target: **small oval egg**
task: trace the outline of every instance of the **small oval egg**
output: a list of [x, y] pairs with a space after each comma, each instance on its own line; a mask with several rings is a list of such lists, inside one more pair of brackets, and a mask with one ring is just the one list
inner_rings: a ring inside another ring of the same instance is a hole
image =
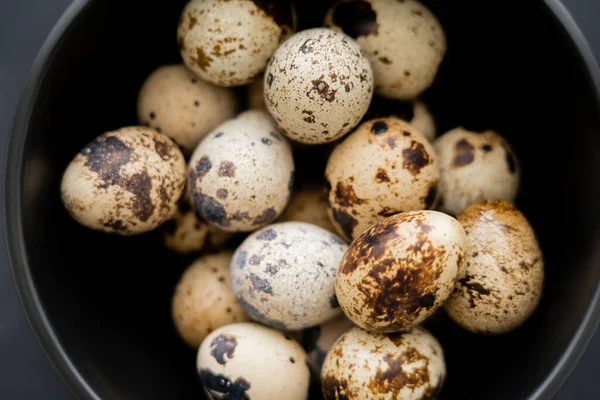
[[198, 219], [193, 211], [187, 211], [183, 213], [179, 212], [173, 219], [164, 224], [163, 240], [166, 248], [181, 254], [186, 254], [200, 251], [204, 247], [207, 237], [210, 225]]
[[183, 154], [170, 139], [149, 128], [141, 127], [126, 127], [116, 131], [108, 132], [96, 138], [75, 156], [64, 173], [61, 185], [61, 196], [66, 209], [74, 219], [83, 225], [96, 230], [123, 235], [133, 235], [143, 233], [154, 229], [173, 216], [177, 209], [177, 203], [183, 192], [185, 183], [185, 163]]
[[205, 137], [196, 149], [189, 163], [189, 180], [196, 211], [205, 221], [225, 231], [234, 232], [252, 231], [270, 223], [278, 217], [288, 203], [294, 179], [294, 165], [290, 143], [277, 130], [271, 118], [263, 111], [253, 110], [241, 114], [237, 117], [219, 126]]
[[395, 118], [383, 118], [365, 122], [334, 149], [327, 163], [325, 176], [331, 219], [339, 234], [348, 239], [355, 238], [371, 226], [391, 215], [407, 211], [433, 208], [435, 204], [439, 174], [438, 164], [433, 148], [423, 136], [407, 123]]
[[375, 79], [375, 89], [378, 94], [395, 99], [410, 100], [416, 98], [433, 83], [446, 51], [446, 38], [442, 27], [437, 19], [426, 6], [415, 0], [392, 1], [386, 0], [342, 0], [333, 5], [325, 18], [325, 25], [344, 32], [356, 40], [366, 54], [373, 67]]
[[237, 101], [232, 91], [203, 81], [182, 65], [168, 65], [160, 68], [155, 71], [147, 78], [139, 92], [137, 110], [140, 124], [149, 126], [172, 139], [187, 153], [191, 153], [203, 136], [209, 132], [221, 123], [234, 116], [237, 109]]
[[334, 141], [352, 130], [360, 121], [368, 109], [372, 96], [373, 77], [371, 67], [358, 46], [352, 39], [342, 33], [323, 28], [316, 28], [299, 32], [281, 45], [273, 56], [266, 70], [264, 83], [265, 101], [268, 109], [277, 122], [281, 132], [293, 140], [306, 144], [321, 144]]
[[267, 108], [264, 99], [264, 77], [260, 76], [253, 82], [247, 86], [247, 101], [249, 109], [255, 109], [267, 111]]
[[336, 294], [342, 310], [356, 324], [371, 331], [390, 332], [403, 330], [422, 322], [444, 303], [452, 291], [461, 268], [467, 245], [465, 232], [457, 220], [445, 214], [434, 211], [415, 211], [394, 215], [373, 226], [352, 242], [340, 264], [336, 281]]
[[431, 112], [425, 103], [421, 100], [405, 101], [390, 99], [379, 96], [374, 96], [372, 103], [363, 120], [366, 121], [377, 118], [382, 118], [391, 117], [398, 118], [408, 123], [425, 137], [428, 141], [432, 141], [435, 137], [437, 132], [435, 120]]
[[440, 162], [439, 206], [440, 210], [453, 215], [458, 215], [471, 204], [486, 200], [504, 200], [513, 202], [517, 194], [520, 178], [519, 163], [510, 145], [499, 135], [493, 131], [487, 131], [480, 133], [469, 131], [463, 128], [458, 128], [445, 133], [434, 142], [434, 147]]
[[231, 266], [232, 289], [247, 313], [254, 319], [260, 322], [282, 330], [296, 330], [318, 325], [341, 313], [335, 293], [335, 278], [338, 265], [348, 246], [339, 237], [317, 226], [300, 222], [285, 222], [268, 226], [250, 235], [236, 250]]
[[335, 232], [335, 229], [331, 222], [327, 212], [327, 198], [322, 187], [318, 186], [307, 186], [292, 195], [290, 202], [284, 211], [281, 215], [279, 220], [283, 222], [290, 221], [296, 221], [309, 223], [318, 226], [331, 232]]
[[264, 1], [248, 0], [192, 0], [186, 5], [181, 16], [177, 33], [180, 51], [186, 66], [202, 79], [221, 86], [237, 86], [250, 83], [265, 70], [267, 62], [279, 45], [295, 28], [295, 12], [292, 4], [269, 0]]
[[192, 347], [197, 348], [208, 334], [220, 327], [236, 322], [241, 322], [249, 320], [242, 308], [237, 301], [229, 285], [229, 267], [232, 256], [232, 252], [223, 252], [215, 254], [206, 255], [199, 258], [185, 270], [176, 287], [172, 300], [172, 317], [176, 328], [181, 337]]
[[303, 346], [307, 353], [309, 365], [316, 375], [320, 376], [321, 369], [326, 356], [328, 352], [338, 338], [343, 334], [356, 325], [344, 315], [342, 314], [318, 326], [304, 330], [302, 340]]
[[197, 356], [197, 370], [206, 395], [210, 399], [228, 399], [307, 400], [310, 376], [306, 361], [306, 355], [301, 346], [288, 335], [254, 323], [237, 323], [220, 328], [210, 334], [200, 346]]
[[504, 201], [490, 201], [471, 205], [458, 218], [467, 233], [468, 246], [464, 264], [464, 276], [456, 282], [454, 291], [445, 305], [445, 309], [452, 320], [471, 332], [489, 334], [497, 334], [509, 332], [524, 323], [532, 314], [540, 301], [544, 277], [544, 263], [542, 253], [532, 228], [522, 213], [509, 203]]
[[443, 351], [438, 341], [423, 328], [415, 327], [406, 332], [383, 334], [371, 332], [355, 327], [338, 339], [327, 355], [321, 373], [322, 391], [325, 400], [356, 399], [385, 400], [395, 399], [406, 400], [418, 400], [437, 399], [442, 389], [446, 374], [446, 369]]

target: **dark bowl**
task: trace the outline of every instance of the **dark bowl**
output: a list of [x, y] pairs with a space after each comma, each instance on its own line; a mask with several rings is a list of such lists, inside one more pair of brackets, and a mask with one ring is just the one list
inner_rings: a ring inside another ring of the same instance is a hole
[[[158, 8], [145, 1], [96, 1], [75, 1], [52, 32], [37, 59], [19, 107], [10, 144], [5, 179], [5, 213], [9, 251], [16, 282], [34, 331], [63, 379], [77, 396], [86, 399], [177, 399], [202, 397], [195, 369], [195, 353], [180, 342], [170, 320], [170, 299], [175, 283], [189, 259], [173, 257], [160, 248], [160, 237], [155, 232], [129, 239], [97, 233], [76, 224], [63, 209], [59, 194], [60, 176], [72, 157], [91, 139], [105, 131], [136, 123], [135, 107], [137, 91], [147, 75], [160, 64], [180, 62], [175, 31], [183, 1], [163, 2]], [[523, 173], [521, 190], [517, 203], [536, 229], [546, 259], [546, 279], [542, 302], [533, 317], [520, 329], [500, 337], [473, 336], [446, 322], [433, 329], [445, 348], [449, 374], [441, 399], [548, 399], [556, 392], [576, 364], [596, 328], [600, 315], [599, 301], [600, 253], [599, 238], [600, 168], [600, 121], [598, 69], [583, 38], [564, 8], [557, 0], [512, 2], [430, 0], [426, 2], [439, 17], [447, 33], [449, 50], [435, 85], [425, 94], [442, 132], [461, 124], [474, 129], [495, 128], [508, 137], [520, 157]], [[329, 2], [323, 0], [317, 7], [307, 0], [299, 3], [302, 26], [318, 25]]]

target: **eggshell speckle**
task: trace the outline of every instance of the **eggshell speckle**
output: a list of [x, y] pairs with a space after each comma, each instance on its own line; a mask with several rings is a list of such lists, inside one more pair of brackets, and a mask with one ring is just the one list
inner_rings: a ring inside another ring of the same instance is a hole
[[341, 313], [335, 293], [335, 277], [338, 266], [347, 246], [339, 237], [317, 226], [300, 222], [286, 222], [268, 226], [250, 235], [236, 250], [231, 266], [232, 288], [245, 310], [253, 319], [276, 328], [286, 330], [296, 330], [320, 324]]
[[426, 6], [415, 0], [392, 1], [388, 0], [342, 0], [331, 8], [325, 20], [325, 25], [343, 31], [356, 40], [366, 54], [373, 67], [377, 93], [387, 97], [405, 100], [414, 99], [432, 84], [446, 51], [446, 38], [442, 27], [437, 19]]
[[212, 85], [199, 79], [190, 71], [182, 65], [168, 65], [158, 69], [149, 76], [143, 85], [138, 96], [138, 117], [140, 124], [149, 126], [171, 138], [187, 153], [191, 153], [202, 137], [221, 123], [233, 116], [237, 109], [237, 101], [230, 90]]
[[322, 187], [316, 186], [308, 186], [293, 194], [288, 205], [280, 217], [280, 221], [297, 221], [304, 222], [316, 225], [331, 232], [335, 232], [335, 229], [331, 222], [327, 212], [328, 205], [326, 196]]
[[413, 211], [392, 216], [370, 228], [351, 244], [340, 264], [336, 281], [336, 292], [339, 303], [346, 315], [356, 324], [371, 331], [390, 332], [403, 330], [422, 322], [444, 303], [452, 291], [461, 268], [467, 244], [464, 230], [454, 218], [436, 211]]
[[448, 315], [462, 327], [476, 333], [495, 334], [508, 332], [519, 326], [532, 314], [540, 300], [544, 276], [544, 264], [542, 254], [533, 230], [524, 216], [512, 204], [502, 201], [491, 201], [472, 205], [458, 218], [468, 235], [468, 246], [464, 266], [465, 273], [463, 278], [457, 281], [454, 291], [445, 306]]
[[61, 186], [61, 194], [64, 205], [73, 218], [87, 227], [106, 232], [124, 235], [134, 235], [152, 230], [174, 215], [185, 184], [185, 162], [182, 153], [170, 139], [149, 128], [141, 127], [127, 127], [101, 135], [88, 144], [71, 162], [64, 173]]
[[407, 332], [384, 334], [369, 332], [355, 327], [342, 336], [334, 345], [328, 354], [321, 373], [323, 395], [325, 400], [356, 399], [385, 400], [397, 399], [408, 400], [418, 400], [437, 399], [441, 391], [446, 374], [443, 351], [437, 340], [423, 328], [416, 327]]
[[365, 122], [361, 125], [333, 151], [328, 161], [325, 173], [331, 219], [338, 232], [348, 239], [355, 238], [371, 226], [391, 215], [407, 211], [433, 208], [435, 204], [439, 174], [437, 159], [433, 148], [421, 134], [405, 122], [394, 118], [384, 118]]
[[292, 6], [278, 1], [232, 0], [192, 0], [186, 6], [181, 16], [177, 33], [180, 50], [186, 66], [203, 79], [221, 86], [236, 86], [250, 83], [265, 69], [268, 60], [279, 45], [280, 41], [289, 35], [295, 28], [295, 14]]
[[190, 161], [189, 172], [189, 180], [196, 211], [207, 222], [226, 231], [253, 231], [275, 220], [285, 208], [289, 199], [294, 177], [294, 166], [291, 148], [288, 141], [279, 133], [270, 117], [263, 111], [254, 110], [243, 113], [236, 118], [221, 125], [203, 139], [195, 151]]
[[368, 61], [363, 55], [358, 45], [345, 35], [325, 28], [316, 28], [300, 32], [283, 43], [273, 56], [266, 71], [264, 85], [266, 105], [283, 133], [293, 140], [307, 144], [321, 144], [331, 142], [341, 137], [353, 129], [360, 121], [368, 109], [373, 90], [373, 82], [372, 71]]
[[306, 329], [303, 333], [303, 339], [302, 343], [304, 348], [307, 352], [309, 365], [314, 372], [319, 376], [326, 356], [328, 352], [338, 338], [343, 334], [356, 325], [343, 314], [318, 326]]
[[446, 133], [435, 141], [434, 147], [439, 159], [441, 172], [439, 188], [440, 202], [439, 210], [455, 215], [460, 214], [465, 208], [471, 204], [485, 200], [504, 200], [513, 202], [517, 194], [520, 178], [520, 170], [518, 161], [510, 146], [503, 138], [493, 131], [486, 131], [482, 133], [476, 133], [461, 128], [457, 128]]

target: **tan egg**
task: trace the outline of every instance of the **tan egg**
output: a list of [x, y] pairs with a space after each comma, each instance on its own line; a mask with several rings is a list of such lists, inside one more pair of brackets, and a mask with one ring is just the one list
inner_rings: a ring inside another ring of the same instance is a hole
[[202, 137], [224, 121], [234, 116], [237, 109], [237, 101], [231, 90], [213, 85], [199, 79], [190, 71], [182, 65], [168, 65], [160, 68], [153, 72], [146, 80], [139, 92], [137, 110], [140, 123], [149, 126], [171, 138], [188, 154], [192, 152]]
[[299, 32], [281, 45], [273, 56], [265, 73], [264, 89], [267, 108], [276, 120], [281, 131], [291, 139], [306, 144], [321, 144], [331, 142], [345, 135], [355, 127], [366, 113], [372, 97], [373, 87], [373, 78], [370, 64], [354, 41], [344, 34], [323, 28], [316, 28]]
[[396, 333], [384, 334], [368, 332], [360, 328], [355, 327], [343, 335], [334, 345], [326, 357], [321, 374], [323, 400], [359, 399], [380, 400], [420, 400], [437, 399], [442, 389], [446, 374], [446, 369], [443, 351], [438, 341], [423, 328], [416, 327], [404, 333]]
[[422, 100], [405, 101], [390, 99], [379, 96], [375, 96], [368, 111], [363, 120], [365, 121], [377, 118], [395, 117], [407, 122], [424, 136], [427, 140], [431, 141], [435, 138], [437, 130], [435, 120], [426, 104]]
[[297, 221], [304, 222], [316, 225], [331, 232], [336, 232], [327, 213], [327, 198], [321, 186], [308, 186], [293, 194], [288, 205], [282, 214], [279, 220], [283, 222], [288, 221]]
[[197, 356], [197, 370], [206, 395], [211, 399], [305, 400], [308, 396], [310, 374], [306, 362], [306, 354], [300, 345], [288, 335], [267, 327], [252, 323], [237, 323], [220, 328], [209, 335], [200, 347]]
[[206, 241], [209, 228], [208, 224], [198, 219], [193, 211], [189, 211], [182, 213], [177, 213], [176, 217], [168, 222], [165, 227], [165, 231], [163, 235], [163, 240], [166, 247], [178, 253], [185, 254], [197, 252], [203, 249]]
[[249, 83], [265, 70], [267, 62], [279, 45], [295, 28], [295, 12], [293, 6], [272, 0], [263, 1], [251, 0], [192, 0], [186, 5], [181, 16], [177, 34], [180, 49], [185, 65], [202, 79], [221, 86], [237, 86]]
[[387, 97], [404, 100], [415, 99], [433, 83], [446, 51], [446, 38], [442, 27], [437, 19], [426, 6], [415, 0], [392, 1], [388, 0], [360, 0], [356, 1], [342, 0], [335, 4], [329, 11], [325, 20], [325, 25], [342, 31], [354, 38], [364, 51], [372, 65], [375, 79], [375, 89], [377, 93]]
[[197, 214], [214, 226], [229, 232], [251, 231], [273, 222], [280, 214], [288, 203], [294, 179], [294, 165], [290, 143], [277, 130], [271, 118], [264, 111], [254, 110], [243, 113], [236, 118], [226, 122], [207, 135], [195, 150], [189, 164], [189, 180]]
[[504, 200], [513, 202], [517, 194], [520, 178], [519, 163], [510, 145], [499, 134], [489, 130], [482, 133], [475, 133], [462, 128], [458, 128], [445, 133], [434, 142], [434, 147], [440, 162], [439, 206], [440, 210], [453, 215], [458, 215], [471, 204], [486, 200]]
[[268, 111], [264, 99], [264, 78], [265, 77], [261, 76], [253, 82], [247, 86], [247, 95], [248, 107], [251, 109], [256, 109]]
[[61, 186], [62, 200], [67, 210], [74, 219], [83, 225], [96, 230], [123, 235], [134, 235], [152, 230], [173, 216], [177, 209], [177, 203], [183, 192], [185, 183], [185, 162], [182, 153], [170, 139], [147, 127], [126, 127], [116, 131], [108, 132], [96, 138], [75, 156], [64, 173]]
[[343, 314], [316, 327], [309, 328], [304, 331], [302, 344], [308, 355], [308, 359], [309, 365], [316, 375], [320, 376], [321, 369], [326, 356], [328, 352], [338, 338], [343, 334], [356, 325]]
[[232, 256], [232, 252], [221, 252], [221, 253], [202, 256], [186, 269], [178, 282], [172, 300], [172, 317], [176, 328], [181, 337], [192, 347], [197, 348], [208, 334], [220, 327], [236, 322], [241, 322], [249, 320], [242, 308], [237, 301], [229, 285], [229, 266]]
[[348, 246], [338, 236], [317, 226], [301, 222], [285, 222], [268, 226], [248, 236], [235, 252], [231, 267], [231, 280], [233, 290], [246, 312], [255, 320], [278, 329], [287, 330], [296, 330], [318, 325], [341, 313], [335, 294], [335, 277], [338, 266]]
[[325, 176], [331, 219], [338, 232], [348, 239], [355, 238], [371, 226], [391, 215], [407, 211], [433, 208], [435, 204], [439, 174], [438, 163], [433, 148], [421, 134], [405, 122], [395, 118], [383, 118], [368, 121], [359, 126], [353, 133], [334, 149], [328, 161]]
[[352, 242], [340, 264], [336, 281], [336, 294], [342, 310], [356, 324], [371, 331], [386, 332], [401, 331], [422, 322], [444, 303], [452, 291], [461, 268], [467, 247], [466, 235], [458, 221], [448, 215], [434, 211], [413, 211], [392, 216], [373, 226]]
[[457, 281], [455, 289], [445, 306], [448, 315], [457, 323], [471, 332], [489, 334], [498, 334], [508, 332], [516, 328], [526, 321], [534, 311], [540, 300], [544, 277], [544, 263], [541, 251], [532, 228], [522, 213], [511, 204], [503, 201], [491, 201], [471, 205], [458, 218], [467, 233], [468, 245], [464, 266], [465, 272], [463, 277]]

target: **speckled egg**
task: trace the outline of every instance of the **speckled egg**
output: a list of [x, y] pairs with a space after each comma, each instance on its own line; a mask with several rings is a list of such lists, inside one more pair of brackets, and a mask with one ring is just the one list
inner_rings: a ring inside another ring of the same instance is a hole
[[163, 240], [166, 247], [180, 254], [186, 254], [200, 251], [204, 247], [209, 229], [209, 225], [197, 218], [194, 211], [187, 211], [183, 213], [178, 212], [173, 219], [164, 224]]
[[371, 226], [391, 215], [407, 211], [433, 208], [435, 204], [439, 174], [438, 162], [432, 146], [422, 135], [407, 123], [395, 118], [383, 118], [365, 122], [353, 133], [334, 149], [327, 163], [325, 175], [331, 219], [338, 232], [348, 239], [355, 238]]
[[368, 332], [360, 328], [355, 327], [343, 335], [334, 345], [325, 359], [321, 375], [323, 397], [326, 400], [357, 399], [382, 400], [422, 400], [437, 399], [442, 389], [446, 374], [446, 369], [443, 351], [438, 341], [423, 328], [416, 327], [404, 333], [396, 333], [384, 334]]
[[379, 96], [374, 96], [372, 103], [363, 121], [367, 121], [376, 118], [395, 117], [407, 122], [424, 136], [427, 140], [431, 141], [435, 138], [437, 130], [435, 120], [427, 105], [422, 100], [405, 101], [390, 99]]
[[320, 376], [321, 369], [328, 352], [338, 338], [343, 334], [356, 325], [344, 315], [341, 315], [318, 326], [306, 329], [303, 334], [303, 339], [302, 344], [307, 353], [309, 365], [316, 375]]
[[279, 45], [295, 28], [295, 12], [291, 4], [270, 0], [263, 1], [253, 0], [192, 0], [185, 7], [181, 16], [177, 33], [180, 50], [186, 66], [201, 78], [205, 80], [221, 86], [236, 86], [250, 83], [265, 70], [267, 62]]
[[294, 164], [290, 144], [277, 130], [273, 121], [264, 111], [253, 110], [243, 113], [236, 118], [222, 124], [204, 138], [195, 151], [189, 163], [189, 181], [197, 214], [209, 223], [226, 231], [252, 231], [270, 223], [278, 217], [288, 203], [294, 179]]
[[281, 215], [279, 220], [283, 222], [288, 221], [297, 221], [304, 222], [316, 225], [331, 232], [335, 232], [335, 228], [332, 224], [327, 212], [328, 205], [326, 196], [322, 187], [318, 186], [307, 186], [292, 195], [290, 202], [284, 211]]
[[191, 153], [202, 137], [224, 121], [234, 116], [237, 109], [237, 101], [231, 90], [213, 85], [199, 79], [190, 71], [182, 65], [168, 65], [160, 68], [153, 72], [147, 79], [139, 92], [137, 110], [140, 123], [149, 126], [171, 138], [187, 153]]
[[414, 211], [395, 215], [373, 226], [352, 242], [340, 264], [336, 281], [336, 292], [339, 303], [345, 314], [356, 324], [371, 331], [392, 332], [403, 330], [422, 322], [444, 303], [452, 291], [460, 272], [467, 245], [465, 232], [457, 220], [445, 214], [434, 211]]
[[499, 135], [493, 131], [486, 131], [482, 133], [475, 133], [462, 128], [458, 128], [445, 133], [433, 143], [440, 162], [439, 206], [440, 210], [457, 216], [470, 204], [486, 200], [505, 200], [511, 202], [516, 198], [520, 179], [519, 163], [510, 145]]
[[177, 209], [177, 203], [184, 189], [185, 181], [185, 162], [182, 153], [170, 139], [149, 128], [141, 127], [126, 127], [116, 131], [108, 132], [96, 138], [77, 154], [64, 173], [61, 186], [62, 200], [67, 210], [76, 221], [90, 228], [106, 232], [124, 235], [134, 235], [152, 230], [174, 215]]
[[265, 77], [261, 76], [253, 82], [247, 86], [247, 98], [248, 108], [253, 109], [263, 110], [268, 111], [264, 99], [264, 78]]
[[446, 38], [442, 27], [437, 19], [426, 6], [415, 0], [392, 1], [388, 0], [342, 0], [335, 4], [329, 11], [325, 20], [325, 25], [343, 31], [354, 39], [365, 52], [373, 68], [375, 80], [375, 89], [378, 94], [395, 99], [410, 100], [417, 97], [432, 84], [446, 51]]
[[475, 333], [498, 334], [510, 331], [521, 325], [534, 311], [541, 298], [544, 275], [544, 262], [534, 231], [522, 213], [511, 204], [503, 201], [490, 201], [471, 205], [458, 218], [467, 233], [468, 245], [464, 264], [465, 275], [457, 281], [454, 291], [445, 306], [447, 313], [453, 320], [464, 328]]
[[236, 251], [231, 266], [232, 288], [247, 313], [254, 319], [260, 322], [282, 330], [296, 330], [318, 325], [341, 313], [335, 293], [335, 278], [338, 265], [348, 246], [339, 237], [317, 226], [301, 222], [284, 222], [265, 227], [246, 238]]
[[181, 337], [192, 347], [197, 348], [208, 334], [220, 327], [236, 322], [241, 322], [249, 320], [234, 296], [229, 284], [229, 267], [232, 256], [232, 252], [223, 252], [215, 254], [206, 255], [199, 258], [187, 268], [181, 277], [176, 287], [172, 300], [172, 315], [175, 326]]
[[301, 346], [288, 335], [267, 327], [252, 323], [237, 323], [220, 328], [209, 335], [200, 347], [197, 356], [197, 370], [206, 395], [210, 399], [307, 400], [310, 376], [306, 361], [306, 355]]
[[266, 71], [264, 85], [265, 102], [270, 112], [276, 120], [281, 131], [293, 140], [307, 144], [321, 144], [331, 142], [350, 132], [360, 121], [368, 109], [373, 94], [373, 77], [370, 64], [354, 41], [344, 34], [323, 28], [316, 28], [299, 32], [282, 44], [273, 56]]

